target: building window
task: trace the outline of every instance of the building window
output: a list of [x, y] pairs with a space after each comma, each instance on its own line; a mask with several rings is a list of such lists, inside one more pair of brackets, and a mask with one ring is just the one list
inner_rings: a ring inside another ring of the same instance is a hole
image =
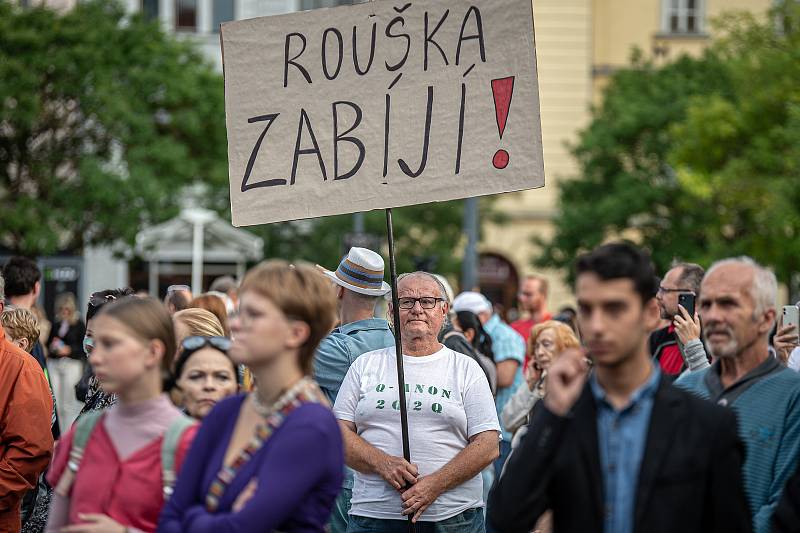
[[353, 0], [301, 0], [301, 10], [309, 10], [324, 7], [334, 7], [340, 5], [348, 5], [353, 3]]
[[177, 30], [197, 31], [197, 0], [175, 0], [175, 26]]
[[663, 15], [662, 26], [665, 33], [682, 34], [693, 34], [703, 32], [703, 0], [663, 0]]
[[235, 20], [234, 0], [213, 0], [212, 31], [216, 33], [219, 32], [219, 28], [221, 23]]
[[141, 5], [141, 11], [143, 15], [146, 20], [154, 20], [158, 19], [159, 15], [159, 0], [142, 0]]

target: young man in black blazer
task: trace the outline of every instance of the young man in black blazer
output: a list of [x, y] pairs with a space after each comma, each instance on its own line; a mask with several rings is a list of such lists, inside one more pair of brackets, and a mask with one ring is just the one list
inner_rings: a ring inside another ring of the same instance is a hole
[[657, 327], [660, 313], [656, 298], [656, 275], [649, 255], [630, 244], [621, 243], [602, 246], [578, 259], [576, 284], [580, 329], [595, 369], [591, 374], [583, 352], [573, 351], [562, 354], [549, 369], [545, 399], [534, 408], [528, 434], [512, 454], [488, 501], [489, 523], [499, 532], [529, 532], [541, 514], [552, 509], [554, 532], [657, 533], [735, 533], [751, 531], [751, 520], [742, 482], [743, 447], [737, 435], [734, 412], [701, 400], [671, 386], [652, 362], [648, 348], [649, 333]]

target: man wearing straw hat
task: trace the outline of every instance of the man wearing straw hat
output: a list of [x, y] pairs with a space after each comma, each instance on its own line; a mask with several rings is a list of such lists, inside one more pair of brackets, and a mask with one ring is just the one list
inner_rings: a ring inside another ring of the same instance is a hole
[[[320, 344], [314, 360], [315, 379], [332, 404], [335, 402], [338, 391], [351, 364], [362, 354], [395, 345], [394, 338], [386, 319], [375, 318], [375, 310], [380, 298], [386, 295], [392, 288], [384, 281], [384, 261], [380, 255], [369, 249], [353, 247], [334, 272], [323, 269], [324, 274], [330, 278], [336, 285], [339, 308], [340, 326], [334, 329]], [[347, 527], [353, 483], [353, 471], [347, 470], [342, 491], [337, 499], [330, 523], [332, 533], [344, 533]]]

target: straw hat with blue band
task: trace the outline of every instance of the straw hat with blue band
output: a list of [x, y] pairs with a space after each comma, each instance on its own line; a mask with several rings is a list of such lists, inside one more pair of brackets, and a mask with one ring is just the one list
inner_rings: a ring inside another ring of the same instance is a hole
[[382, 257], [374, 251], [365, 248], [353, 247], [339, 265], [336, 271], [323, 270], [324, 274], [333, 280], [336, 284], [354, 292], [370, 296], [382, 296], [388, 293], [391, 289], [390, 285], [384, 281], [384, 262]]

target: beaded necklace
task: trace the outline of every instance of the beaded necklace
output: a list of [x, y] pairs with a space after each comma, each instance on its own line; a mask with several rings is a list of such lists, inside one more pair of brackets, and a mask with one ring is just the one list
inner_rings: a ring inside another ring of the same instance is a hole
[[[215, 512], [219, 506], [219, 500], [242, 466], [254, 456], [293, 410], [306, 403], [316, 403], [327, 404], [327, 399], [316, 384], [309, 377], [304, 377], [270, 406], [265, 405], [257, 396], [253, 397], [253, 404], [257, 412], [265, 418], [264, 422], [257, 426], [253, 438], [230, 465], [223, 466], [210, 486], [205, 499], [205, 507], [210, 512]], [[250, 395], [256, 395], [254, 390]]]

